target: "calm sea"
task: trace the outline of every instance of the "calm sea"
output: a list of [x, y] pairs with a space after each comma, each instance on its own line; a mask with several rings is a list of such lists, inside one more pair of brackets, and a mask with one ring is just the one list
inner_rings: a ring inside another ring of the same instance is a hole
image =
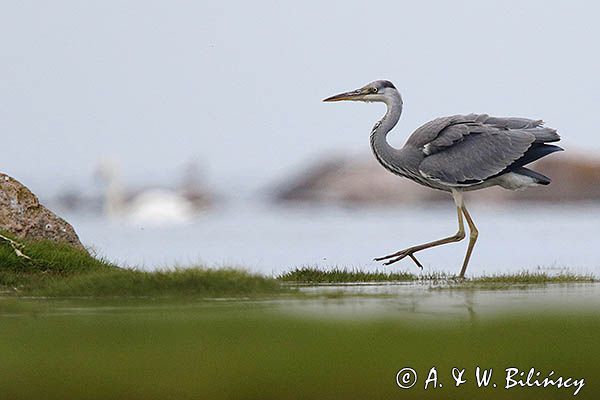
[[[99, 255], [122, 264], [150, 270], [161, 267], [203, 265], [215, 267], [236, 266], [267, 274], [275, 274], [300, 266], [356, 268], [371, 270], [388, 268], [393, 270], [419, 272], [411, 260], [404, 260], [390, 267], [382, 267], [371, 259], [416, 244], [453, 234], [456, 230], [456, 216], [452, 205], [386, 209], [376, 209], [321, 207], [287, 208], [269, 205], [240, 203], [218, 208], [184, 224], [157, 225], [108, 220], [104, 218], [78, 215], [64, 215], [75, 227], [85, 245], [92, 247]], [[542, 270], [552, 273], [568, 269], [573, 272], [600, 275], [600, 205], [549, 205], [513, 204], [498, 206], [473, 206], [470, 211], [481, 233], [468, 272], [473, 275]], [[446, 245], [420, 253], [419, 258], [427, 271], [458, 272], [467, 244], [466, 240], [460, 243]]]

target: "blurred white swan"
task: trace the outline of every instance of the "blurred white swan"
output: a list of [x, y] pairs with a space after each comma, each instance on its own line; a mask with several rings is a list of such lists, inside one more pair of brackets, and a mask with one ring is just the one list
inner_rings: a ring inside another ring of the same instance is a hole
[[201, 195], [197, 192], [184, 187], [183, 191], [166, 188], [150, 188], [128, 193], [124, 189], [120, 179], [120, 170], [117, 164], [111, 161], [104, 161], [98, 166], [97, 174], [106, 184], [103, 205], [103, 212], [109, 218], [123, 220], [136, 224], [163, 225], [180, 224], [192, 221], [208, 204], [206, 197]]

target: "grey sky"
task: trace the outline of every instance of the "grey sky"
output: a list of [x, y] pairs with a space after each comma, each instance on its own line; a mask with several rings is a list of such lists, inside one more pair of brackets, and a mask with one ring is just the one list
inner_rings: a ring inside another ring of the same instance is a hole
[[211, 182], [221, 188], [240, 183], [246, 188], [259, 187], [330, 151], [355, 155], [368, 154], [368, 131], [383, 111], [380, 105], [320, 103], [321, 98], [381, 78], [391, 79], [404, 95], [405, 113], [391, 141], [398, 146], [415, 127], [436, 116], [473, 112], [541, 118], [561, 132], [566, 148], [600, 150], [597, 109], [600, 100], [599, 4], [591, 1], [388, 1], [291, 2], [248, 1], [3, 1], [0, 6], [0, 124], [2, 139], [0, 169], [20, 179], [40, 193], [52, 193], [68, 184], [89, 182], [99, 159], [109, 157], [119, 160], [129, 181], [172, 177], [187, 160], [198, 160], [206, 169]]

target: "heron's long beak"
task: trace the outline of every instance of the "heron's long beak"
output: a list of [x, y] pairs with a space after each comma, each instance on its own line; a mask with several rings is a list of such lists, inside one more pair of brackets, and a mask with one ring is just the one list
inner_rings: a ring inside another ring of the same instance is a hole
[[349, 100], [351, 101], [354, 100], [358, 100], [364, 95], [363, 91], [359, 89], [360, 90], [356, 90], [339, 94], [329, 97], [323, 100], [323, 102], [333, 102]]

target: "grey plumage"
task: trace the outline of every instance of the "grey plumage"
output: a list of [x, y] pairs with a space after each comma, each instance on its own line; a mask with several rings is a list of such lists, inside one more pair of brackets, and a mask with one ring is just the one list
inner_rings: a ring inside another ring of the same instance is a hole
[[477, 230], [463, 202], [462, 193], [497, 185], [509, 189], [517, 190], [532, 186], [550, 184], [550, 179], [524, 166], [562, 148], [547, 144], [561, 140], [556, 130], [543, 125], [543, 121], [524, 118], [506, 117], [491, 117], [485, 114], [456, 115], [434, 119], [418, 128], [408, 139], [401, 149], [392, 148], [385, 138], [399, 120], [403, 104], [400, 94], [391, 82], [380, 79], [359, 89], [330, 97], [323, 101], [340, 101], [345, 100], [369, 102], [384, 102], [387, 106], [387, 111], [383, 118], [375, 124], [371, 133], [370, 142], [374, 155], [385, 169], [423, 185], [452, 193], [458, 210], [459, 232], [454, 236], [403, 250], [376, 260], [392, 259], [385, 263], [390, 264], [408, 256], [420, 266], [413, 254], [418, 251], [464, 238], [463, 215], [471, 229], [471, 239], [459, 277], [463, 277], [477, 236]]
[[501, 172], [507, 170], [516, 161], [523, 157], [534, 143], [542, 143], [559, 139], [555, 131], [540, 127], [534, 127], [537, 121], [525, 120], [533, 127], [513, 129], [515, 119], [493, 118], [491, 124], [487, 115], [454, 116], [443, 118], [433, 124], [429, 123], [418, 129], [406, 143], [423, 149], [424, 157], [418, 168], [418, 172], [428, 178], [447, 185], [449, 189], [456, 187], [468, 188], [483, 183], [486, 179], [494, 177]]

